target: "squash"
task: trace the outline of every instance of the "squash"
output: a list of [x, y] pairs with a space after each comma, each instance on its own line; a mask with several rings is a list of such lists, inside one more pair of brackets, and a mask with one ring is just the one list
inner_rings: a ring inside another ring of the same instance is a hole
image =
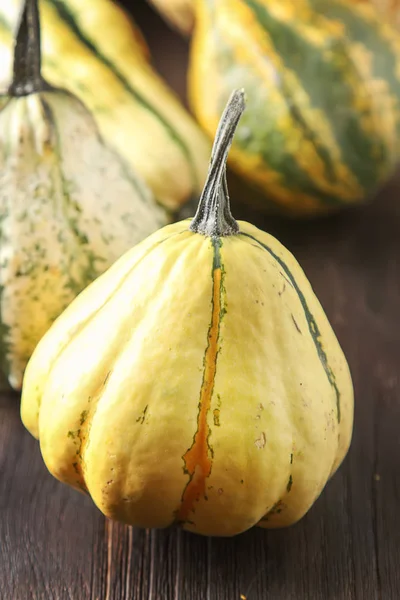
[[371, 3], [381, 15], [385, 19], [392, 23], [399, 31], [400, 27], [400, 0], [355, 0], [355, 2], [371, 2]]
[[[195, 0], [149, 0], [150, 4], [153, 4], [171, 25], [186, 35], [191, 34], [194, 27], [195, 17]], [[353, 0], [354, 3], [369, 3], [374, 6], [384, 19], [388, 20], [398, 28], [400, 27], [400, 0]]]
[[341, 348], [310, 285], [296, 260], [277, 240], [248, 223], [235, 220], [230, 213], [225, 171], [228, 149], [244, 105], [243, 90], [234, 92], [218, 128], [207, 180], [195, 218], [165, 226], [129, 251], [75, 299], [39, 343], [28, 365], [23, 384], [21, 414], [24, 425], [39, 440], [43, 458], [50, 472], [59, 480], [88, 493], [106, 516], [135, 526], [163, 528], [175, 523], [190, 531], [205, 535], [233, 536], [257, 524], [265, 528], [291, 525], [307, 512], [345, 456], [350, 443], [353, 417], [353, 392], [349, 369]]
[[192, 44], [189, 80], [191, 104], [198, 119], [210, 136], [214, 134], [220, 112], [233, 86], [244, 85], [249, 93], [249, 109], [239, 126], [230, 161], [233, 169], [265, 196], [260, 208], [271, 209], [292, 216], [313, 216], [364, 203], [391, 177], [400, 158], [400, 40], [397, 32], [381, 20], [369, 2], [359, 3], [351, 0], [197, 0], [196, 7], [196, 25]]
[[189, 35], [192, 31], [194, 24], [194, 0], [149, 0], [150, 4], [153, 4], [165, 18], [168, 23], [185, 35]]
[[[65, 87], [84, 103], [93, 115], [105, 140], [131, 165], [146, 182], [160, 203], [172, 211], [178, 210], [188, 199], [199, 196], [202, 182], [207, 171], [210, 143], [192, 118], [149, 64], [148, 50], [140, 33], [124, 12], [112, 0], [41, 0], [40, 4], [43, 24], [43, 75], [54, 87]], [[8, 0], [0, 3], [0, 82], [7, 86], [11, 77], [11, 50], [13, 37], [23, 0]]]
[[167, 222], [166, 211], [157, 206], [151, 193], [128, 165], [104, 143], [90, 114], [84, 105], [69, 92], [51, 87], [41, 76], [38, 11], [36, 0], [26, 0], [15, 49], [14, 78], [8, 94], [0, 97], [0, 366], [13, 388], [20, 389], [24, 369], [34, 347], [53, 321], [82, 289], [109, 266], [134, 243], [141, 240]]

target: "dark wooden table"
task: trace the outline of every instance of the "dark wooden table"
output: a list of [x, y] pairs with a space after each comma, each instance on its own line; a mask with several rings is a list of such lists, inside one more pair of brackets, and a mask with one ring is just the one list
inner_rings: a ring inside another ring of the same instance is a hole
[[[291, 529], [271, 531], [255, 529], [233, 539], [206, 539], [174, 529], [162, 531], [136, 530], [106, 521], [89, 499], [63, 486], [48, 474], [41, 458], [37, 442], [24, 430], [19, 418], [19, 395], [0, 395], [0, 600], [240, 600], [347, 600], [400, 599], [400, 457], [400, 176], [368, 208], [314, 223], [279, 222], [235, 205], [236, 217], [244, 217], [279, 237], [296, 255], [308, 275], [336, 331], [351, 366], [356, 394], [355, 430], [351, 449], [345, 462], [306, 517]], [[179, 93], [184, 95], [187, 52], [185, 43], [169, 31], [147, 7], [135, 1], [135, 13], [153, 49], [156, 65]]]

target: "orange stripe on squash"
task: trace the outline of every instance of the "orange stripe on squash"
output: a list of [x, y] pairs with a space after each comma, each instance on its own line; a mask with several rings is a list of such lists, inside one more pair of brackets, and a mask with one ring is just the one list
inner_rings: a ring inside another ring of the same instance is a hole
[[211, 472], [213, 453], [208, 441], [211, 430], [207, 421], [207, 417], [210, 409], [214, 386], [219, 345], [219, 330], [221, 307], [221, 283], [222, 277], [221, 268], [215, 268], [213, 272], [213, 293], [211, 322], [208, 332], [208, 344], [205, 355], [204, 364], [204, 371], [199, 404], [198, 425], [192, 446], [187, 451], [183, 457], [186, 472], [190, 475], [190, 479], [183, 493], [181, 506], [178, 512], [178, 521], [184, 522], [188, 520], [189, 513], [194, 511], [194, 503], [206, 495], [205, 483]]

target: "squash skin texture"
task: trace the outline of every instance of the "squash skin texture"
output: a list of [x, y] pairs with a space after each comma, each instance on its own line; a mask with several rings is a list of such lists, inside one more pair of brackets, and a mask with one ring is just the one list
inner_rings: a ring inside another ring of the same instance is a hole
[[188, 230], [189, 220], [164, 227], [126, 253], [72, 302], [37, 346], [25, 372], [20, 415], [26, 427], [38, 440], [49, 471], [59, 480], [89, 493], [100, 510], [110, 518], [141, 527], [166, 527], [177, 521], [186, 530], [205, 535], [233, 536], [254, 526], [279, 527], [293, 524], [307, 512], [342, 461], [350, 444], [353, 419], [353, 388], [346, 360], [324, 313], [297, 261], [277, 240], [248, 223], [239, 221], [240, 234], [212, 239]]
[[[149, 52], [139, 31], [120, 7], [110, 0], [40, 0], [42, 30], [43, 77], [54, 87], [65, 87], [85, 104], [92, 114], [105, 141], [143, 178], [159, 202], [170, 211], [176, 211], [190, 199], [199, 195], [207, 170], [210, 142], [174, 94], [157, 74], [149, 62]], [[23, 0], [8, 0], [0, 5], [0, 87], [7, 87], [11, 78], [11, 57], [14, 34]]]
[[358, 2], [370, 2], [374, 6], [381, 16], [393, 25], [395, 25], [398, 31], [400, 28], [400, 0], [355, 0]]
[[51, 90], [17, 98], [0, 97], [0, 211], [2, 215], [0, 226], [0, 350], [1, 366], [12, 387], [17, 390], [21, 389], [23, 373], [34, 347], [56, 318], [68, 305], [74, 297], [136, 242], [141, 240], [167, 222], [166, 212], [156, 204], [151, 193], [129, 167], [104, 143], [90, 114], [80, 101], [62, 90]]
[[214, 134], [219, 115], [233, 86], [243, 86], [247, 89], [249, 110], [241, 121], [230, 155], [232, 169], [260, 192], [247, 199], [268, 212], [277, 212], [293, 217], [306, 217], [322, 215], [367, 202], [393, 174], [400, 157], [400, 47], [397, 32], [383, 21], [370, 3], [344, 0], [200, 0], [196, 4], [196, 17], [189, 74], [190, 104], [199, 122], [211, 138]]

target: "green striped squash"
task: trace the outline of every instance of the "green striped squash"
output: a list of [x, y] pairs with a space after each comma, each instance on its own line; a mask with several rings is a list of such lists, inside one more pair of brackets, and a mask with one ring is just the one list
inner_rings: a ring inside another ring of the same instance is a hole
[[[170, 210], [176, 210], [190, 198], [199, 195], [207, 170], [210, 145], [206, 136], [149, 64], [149, 53], [140, 33], [122, 10], [111, 0], [43, 0], [39, 2], [42, 18], [43, 75], [53, 86], [66, 88], [80, 99], [90, 111], [107, 143], [144, 179], [159, 201]], [[11, 71], [13, 40], [23, 2], [19, 0], [0, 1], [0, 87], [7, 88], [11, 80]]]
[[393, 173], [400, 154], [400, 40], [397, 33], [381, 19], [372, 4], [343, 0], [199, 0], [196, 5], [196, 24], [191, 53], [190, 79], [190, 97], [194, 111], [205, 130], [213, 136], [219, 115], [233, 87], [244, 87], [247, 93], [248, 109], [239, 126], [231, 155], [231, 166], [262, 193], [264, 208], [276, 208], [289, 215], [304, 216], [329, 212], [367, 201]]
[[104, 142], [90, 113], [80, 100], [65, 90], [53, 88], [41, 75], [40, 28], [37, 0], [26, 0], [21, 22], [16, 38], [12, 86], [5, 95], [0, 94], [0, 390], [6, 378], [13, 389], [21, 389], [24, 370], [34, 348], [51, 325], [82, 289], [99, 276], [132, 245], [167, 223], [167, 212], [156, 204], [150, 191], [126, 162]]

